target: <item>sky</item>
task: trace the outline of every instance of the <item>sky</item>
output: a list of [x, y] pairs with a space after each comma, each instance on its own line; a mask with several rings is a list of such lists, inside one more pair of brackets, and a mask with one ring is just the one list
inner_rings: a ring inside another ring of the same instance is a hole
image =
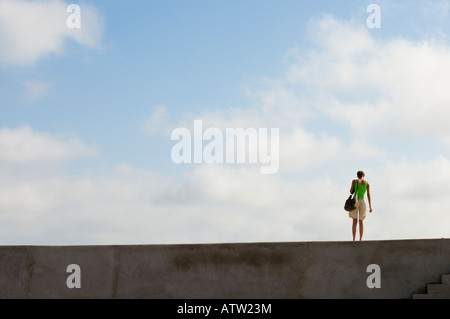
[[[159, 1], [152, 0], [78, 1], [46, 0], [0, 0], [0, 245], [71, 245], [160, 244], [296, 241], [351, 241], [351, 220], [343, 207], [356, 172], [363, 169], [371, 186], [373, 213], [366, 218], [364, 240], [450, 238], [449, 190], [450, 180], [450, 39], [450, 0], [343, 1], [255, 0], [233, 1], [181, 0]], [[279, 129], [278, 170], [273, 174], [261, 174], [261, 163], [175, 163], [173, 131], [183, 127], [194, 135], [194, 121], [202, 120], [204, 130], [211, 128], [221, 132], [236, 128]], [[372, 28], [367, 22], [373, 12], [366, 9], [372, 4], [378, 5], [380, 28]], [[68, 27], [75, 11], [66, 11], [70, 4], [78, 4], [80, 28]]]

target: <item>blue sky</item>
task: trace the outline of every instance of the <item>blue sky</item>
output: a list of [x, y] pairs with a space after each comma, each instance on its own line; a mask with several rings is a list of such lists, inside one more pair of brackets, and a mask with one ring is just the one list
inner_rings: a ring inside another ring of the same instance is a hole
[[[87, 50], [76, 45], [70, 41], [66, 41], [64, 55], [55, 57], [51, 54], [31, 67], [6, 69], [8, 77], [4, 79], [10, 88], [4, 99], [16, 107], [8, 109], [8, 116], [2, 118], [2, 126], [29, 125], [39, 130], [54, 132], [74, 132], [86, 140], [100, 143], [106, 159], [113, 157], [112, 163], [126, 161], [148, 168], [158, 155], [151, 143], [159, 143], [143, 135], [140, 129], [143, 118], [150, 116], [153, 105], [165, 105], [170, 116], [175, 119], [185, 113], [217, 108], [244, 107], [249, 103], [239, 90], [240, 86], [250, 83], [257, 77], [280, 74], [280, 60], [285, 51], [301, 42], [303, 31], [311, 15], [329, 7], [342, 14], [342, 7], [330, 4], [321, 8], [312, 8], [297, 1], [289, 1], [281, 5], [271, 1], [247, 1], [240, 3], [197, 1], [173, 1], [167, 3], [154, 1], [97, 1], [93, 3], [104, 18], [105, 27], [99, 50]], [[53, 84], [45, 96], [36, 101], [25, 101], [21, 81], [28, 78], [34, 78]], [[167, 156], [159, 161], [162, 170], [167, 161]]]
[[[0, 0], [0, 166], [3, 194], [0, 198], [0, 241], [9, 244], [149, 243], [296, 240], [346, 240], [350, 232], [350, 221], [340, 207], [356, 170], [364, 169], [373, 185], [377, 216], [367, 228], [367, 239], [450, 236], [450, 231], [424, 223], [423, 207], [429, 207], [425, 201], [417, 203], [419, 194], [432, 192], [436, 220], [446, 220], [445, 207], [449, 203], [443, 190], [450, 180], [448, 164], [450, 133], [447, 122], [450, 111], [446, 86], [450, 61], [448, 1], [253, 1], [208, 1], [200, 0], [168, 1], [95, 1], [77, 2], [81, 7], [82, 29], [68, 30], [65, 24], [67, 1]], [[251, 166], [215, 165], [174, 165], [170, 156], [174, 142], [170, 140], [170, 131], [181, 126], [191, 127], [194, 119], [202, 119], [206, 125], [217, 127], [276, 127], [280, 129], [280, 172], [274, 176], [259, 176]], [[382, 29], [367, 29], [367, 5], [377, 3], [381, 9]], [[406, 211], [414, 217], [401, 227], [385, 225], [387, 219], [400, 210], [393, 220], [404, 224]], [[390, 209], [390, 198], [403, 198]], [[317, 218], [317, 202], [324, 202]]]

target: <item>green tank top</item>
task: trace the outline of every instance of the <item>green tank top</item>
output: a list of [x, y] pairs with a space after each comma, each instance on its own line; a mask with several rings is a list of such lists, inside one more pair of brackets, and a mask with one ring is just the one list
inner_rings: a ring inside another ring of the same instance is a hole
[[355, 189], [356, 189], [358, 194], [358, 198], [363, 199], [364, 199], [365, 194], [367, 189], [367, 182], [366, 180], [364, 185], [360, 185], [358, 184], [358, 180], [355, 180]]

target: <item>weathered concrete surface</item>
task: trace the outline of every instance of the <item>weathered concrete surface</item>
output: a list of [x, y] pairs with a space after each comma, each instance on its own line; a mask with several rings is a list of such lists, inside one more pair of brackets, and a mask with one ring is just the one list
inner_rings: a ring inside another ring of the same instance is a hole
[[[267, 243], [197, 245], [47, 247], [0, 247], [0, 298], [264, 298], [412, 298], [413, 294], [425, 294], [429, 283], [440, 283], [442, 273], [450, 273], [450, 239], [435, 240], [374, 241], [361, 242]], [[69, 264], [78, 264], [81, 268], [81, 289], [69, 289], [65, 282], [70, 274], [65, 271]], [[365, 283], [369, 275], [366, 271], [369, 264], [378, 264], [381, 268], [381, 289], [369, 289]]]

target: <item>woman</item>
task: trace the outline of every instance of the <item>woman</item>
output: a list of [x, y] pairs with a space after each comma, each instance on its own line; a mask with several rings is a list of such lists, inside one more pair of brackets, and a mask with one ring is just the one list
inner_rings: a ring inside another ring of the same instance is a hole
[[[366, 190], [369, 203], [369, 212], [372, 213], [371, 199], [370, 190], [370, 185], [365, 179], [365, 175], [363, 171], [359, 171], [357, 174], [358, 179], [353, 181], [350, 189], [350, 193], [353, 194], [356, 189], [357, 195], [356, 193], [357, 198], [355, 210], [349, 212], [349, 217], [353, 219], [352, 231], [353, 237], [353, 241], [357, 240], [356, 239], [356, 232], [358, 221], [359, 219], [359, 223], [360, 241], [362, 241], [364, 229], [364, 225], [363, 222], [366, 217], [366, 204], [364, 198]], [[358, 212], [360, 217], [358, 218]]]

